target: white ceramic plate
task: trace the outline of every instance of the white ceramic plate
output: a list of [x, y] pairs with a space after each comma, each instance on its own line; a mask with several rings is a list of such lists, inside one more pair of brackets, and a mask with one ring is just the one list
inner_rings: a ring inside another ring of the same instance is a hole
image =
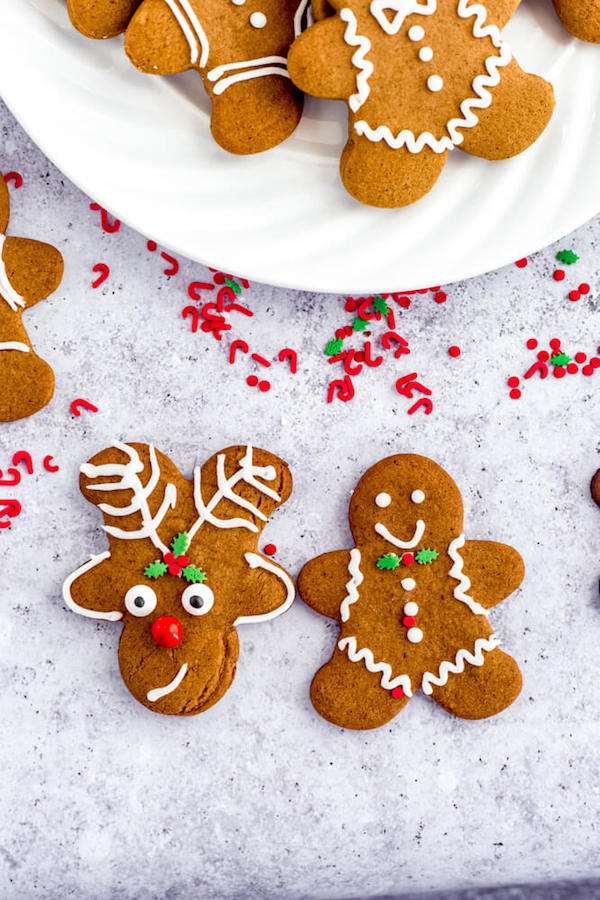
[[345, 105], [307, 98], [305, 114], [295, 134], [279, 148], [245, 159], [228, 155], [213, 142], [209, 133], [209, 105], [196, 72], [166, 79], [139, 74], [126, 60], [120, 39], [95, 43], [80, 36], [69, 26], [65, 0], [0, 0], [0, 93], [28, 133], [69, 178], [117, 217], [176, 252], [258, 281], [299, 289], [352, 294], [444, 284], [497, 268], [539, 249], [577, 227], [600, 211], [600, 48], [571, 39], [558, 23], [550, 0], [525, 0], [505, 32], [517, 59], [526, 69], [543, 75], [554, 83], [558, 103], [553, 121], [541, 139], [519, 158], [489, 163], [454, 150], [433, 192], [418, 204], [402, 210], [377, 210], [362, 206], [347, 195], [338, 176], [338, 158], [346, 136]]

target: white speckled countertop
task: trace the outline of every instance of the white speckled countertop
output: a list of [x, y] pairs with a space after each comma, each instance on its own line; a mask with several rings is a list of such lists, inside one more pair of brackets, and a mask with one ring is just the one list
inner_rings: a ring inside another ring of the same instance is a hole
[[[35, 347], [54, 367], [58, 386], [52, 403], [32, 419], [0, 427], [0, 467], [6, 469], [15, 450], [30, 450], [37, 470], [12, 491], [24, 510], [0, 536], [0, 669], [1, 689], [0, 895], [12, 898], [345, 897], [600, 874], [600, 680], [597, 673], [600, 642], [600, 512], [589, 499], [589, 479], [600, 464], [600, 375], [529, 381], [520, 401], [509, 400], [506, 378], [523, 374], [534, 358], [524, 340], [562, 337], [564, 348], [595, 353], [599, 342], [598, 311], [600, 218], [531, 260], [523, 271], [514, 266], [449, 288], [445, 306], [421, 296], [397, 319], [412, 348], [411, 364], [434, 393], [434, 413], [409, 417], [393, 385], [410, 368], [398, 359], [359, 376], [353, 403], [324, 403], [331, 369], [321, 351], [335, 329], [351, 320], [341, 298], [295, 293], [253, 284], [246, 295], [255, 318], [236, 318], [237, 333], [270, 358], [288, 344], [301, 351], [298, 375], [273, 365], [269, 394], [247, 387], [244, 378], [258, 366], [227, 364], [226, 348], [182, 320], [188, 282], [206, 277], [204, 267], [186, 261], [171, 280], [142, 237], [124, 227], [115, 235], [103, 234], [86, 198], [43, 158], [5, 109], [0, 109], [0, 169], [21, 171], [26, 183], [13, 196], [12, 233], [50, 240], [66, 255], [65, 279], [56, 294], [25, 317]], [[202, 716], [183, 719], [154, 716], [130, 698], [117, 669], [118, 625], [92, 623], [66, 610], [60, 597], [63, 577], [105, 545], [99, 513], [78, 493], [78, 465], [115, 439], [151, 440], [190, 475], [194, 462], [233, 442], [252, 440], [289, 460], [296, 481], [293, 497], [273, 518], [263, 536], [278, 545], [277, 560], [294, 572], [319, 551], [349, 546], [346, 502], [363, 469], [388, 453], [411, 450], [430, 455], [448, 469], [464, 492], [466, 536], [504, 540], [521, 550], [529, 571], [522, 589], [490, 614], [505, 647], [521, 662], [526, 684], [520, 699], [503, 714], [483, 723], [455, 720], [419, 693], [393, 723], [375, 732], [347, 733], [321, 720], [308, 701], [309, 680], [331, 651], [336, 628], [299, 603], [273, 623], [240, 627], [241, 653], [235, 683], [221, 702]], [[573, 246], [582, 258], [561, 286], [552, 280], [555, 251]], [[112, 275], [102, 288], [91, 290], [91, 267], [100, 260], [109, 263]], [[72, 418], [68, 406], [75, 397], [87, 397], [101, 411]], [[565, 299], [566, 289], [587, 280], [593, 291], [577, 304]], [[57, 475], [41, 471], [40, 460], [50, 452], [61, 466]], [[449, 344], [460, 344], [461, 358], [448, 357]]]

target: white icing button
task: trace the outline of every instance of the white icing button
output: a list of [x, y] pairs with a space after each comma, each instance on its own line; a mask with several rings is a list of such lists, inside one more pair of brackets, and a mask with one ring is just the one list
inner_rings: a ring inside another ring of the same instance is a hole
[[413, 590], [416, 586], [415, 580], [411, 578], [405, 578], [401, 580], [401, 585], [404, 590], [409, 591]]
[[412, 492], [411, 497], [412, 503], [419, 504], [423, 502], [425, 498], [424, 492], [420, 490], [416, 490]]
[[251, 14], [249, 21], [251, 25], [256, 28], [263, 28], [267, 23], [267, 19], [264, 13], [260, 12], [255, 12]]
[[376, 505], [381, 508], [384, 508], [390, 505], [391, 501], [391, 496], [385, 492], [381, 492], [376, 496], [375, 501]]
[[438, 75], [431, 75], [427, 80], [427, 86], [430, 91], [434, 92], [438, 92], [442, 89], [443, 85], [443, 79]]
[[244, 4], [245, 2], [245, 0], [232, 0], [232, 2], [236, 5], [240, 6]]
[[425, 31], [421, 26], [415, 25], [410, 28], [408, 32], [408, 36], [410, 40], [415, 42], [423, 39], [425, 35]]
[[[432, 60], [434, 54], [432, 48], [428, 47], [422, 47], [419, 51], [419, 58], [421, 61], [428, 62]], [[236, 2], [236, 0], [233, 1]]]
[[416, 616], [418, 612], [419, 608], [417, 603], [413, 601], [408, 601], [404, 606], [403, 611], [406, 616]]
[[421, 629], [416, 627], [412, 627], [408, 629], [407, 636], [408, 640], [413, 643], [418, 643], [422, 641], [423, 637], [423, 633]]

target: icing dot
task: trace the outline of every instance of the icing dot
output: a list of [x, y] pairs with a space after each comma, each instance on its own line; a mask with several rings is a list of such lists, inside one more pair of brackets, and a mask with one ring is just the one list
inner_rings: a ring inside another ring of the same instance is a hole
[[421, 490], [416, 490], [412, 492], [411, 497], [412, 503], [419, 504], [423, 502], [425, 498], [425, 493]]
[[399, 699], [403, 697], [404, 697], [404, 691], [402, 687], [398, 686], [392, 689], [392, 697], [395, 699]]
[[409, 628], [415, 625], [415, 620], [414, 616], [410, 615], [405, 615], [402, 621], [402, 623], [404, 626]]
[[425, 35], [425, 31], [421, 26], [415, 25], [410, 28], [408, 32], [408, 36], [410, 40], [415, 42], [423, 39]]
[[377, 495], [375, 499], [376, 505], [380, 508], [384, 508], [390, 505], [391, 501], [391, 497], [387, 492], [382, 492]]
[[418, 604], [413, 601], [408, 601], [404, 606], [403, 611], [405, 615], [410, 616], [415, 616], [418, 612]]
[[251, 25], [256, 28], [260, 29], [265, 27], [267, 23], [267, 19], [264, 13], [260, 12], [255, 12], [251, 14], [249, 21]]
[[422, 47], [419, 51], [419, 59], [424, 62], [428, 62], [432, 60], [434, 54], [432, 48], [428, 47]]
[[427, 80], [427, 88], [432, 92], [438, 92], [442, 90], [443, 84], [443, 79], [438, 75], [431, 75]]
[[[401, 580], [401, 585], [404, 590], [409, 591], [413, 590], [416, 586], [416, 581], [411, 578], [405, 578]], [[406, 605], [404, 608], [406, 613]]]
[[414, 562], [414, 555], [411, 553], [404, 553], [402, 556], [401, 560], [403, 564], [403, 565], [408, 566], [412, 565]]
[[235, 5], [240, 6], [244, 4], [245, 2], [245, 0], [232, 0], [232, 1]]
[[408, 640], [412, 643], [418, 643], [422, 641], [423, 637], [423, 633], [421, 629], [416, 627], [410, 627], [407, 633]]

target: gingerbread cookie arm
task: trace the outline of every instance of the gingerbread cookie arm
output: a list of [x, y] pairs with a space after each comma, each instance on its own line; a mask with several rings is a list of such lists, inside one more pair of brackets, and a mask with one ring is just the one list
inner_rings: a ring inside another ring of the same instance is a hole
[[67, 5], [69, 16], [74, 27], [86, 37], [97, 39], [111, 38], [123, 32], [141, 0], [103, 0], [68, 0]]
[[491, 608], [502, 601], [517, 589], [523, 580], [525, 572], [524, 563], [518, 552], [508, 545], [491, 541], [467, 541], [461, 551], [464, 573], [470, 582], [470, 587], [466, 591], [473, 601], [486, 609]]
[[487, 0], [485, 5], [488, 13], [488, 21], [501, 29], [507, 24], [514, 14], [520, 4], [521, 0]]
[[63, 585], [63, 598], [67, 607], [71, 610], [88, 618], [111, 621], [120, 621], [123, 617], [123, 598], [113, 586], [115, 582], [115, 568], [112, 562], [110, 552], [106, 551], [98, 555], [93, 556], [67, 577]]
[[506, 159], [521, 153], [537, 140], [549, 122], [555, 106], [553, 86], [540, 77], [524, 72], [514, 59], [503, 68], [499, 84], [491, 90], [492, 102], [489, 107], [477, 112], [479, 122], [476, 127], [462, 131], [464, 139], [459, 148], [470, 154], [492, 160]]
[[181, 14], [176, 3], [169, 3], [164, 0], [145, 0], [131, 19], [125, 34], [124, 48], [130, 60], [136, 68], [149, 74], [166, 75], [184, 71], [193, 67], [190, 44], [186, 38], [187, 32], [192, 43], [200, 34], [206, 39], [200, 24], [197, 30], [198, 34], [190, 32], [191, 24], [184, 18], [185, 30], [175, 16]]
[[[487, 718], [500, 712], [514, 702], [522, 689], [522, 675], [515, 660], [496, 646], [487, 652], [486, 645], [493, 643], [482, 638], [476, 644], [463, 661], [451, 661], [451, 667], [442, 662], [437, 680], [442, 683], [434, 685], [431, 696], [438, 704], [455, 716], [466, 719], [478, 719]], [[471, 656], [475, 664], [468, 661]]]
[[352, 95], [356, 88], [356, 78], [351, 60], [357, 51], [356, 47], [346, 44], [344, 38], [347, 26], [337, 15], [319, 22], [312, 26], [295, 40], [290, 49], [288, 56], [288, 71], [292, 80], [301, 90], [314, 96], [329, 99], [346, 99]]
[[344, 550], [326, 552], [305, 564], [297, 579], [298, 591], [303, 601], [318, 613], [333, 619], [340, 620], [341, 616], [341, 607], [348, 594], [348, 585], [352, 577], [350, 569], [352, 562], [352, 551]]
[[248, 568], [244, 575], [243, 583], [234, 602], [237, 613], [233, 625], [266, 621], [281, 615], [289, 609], [295, 598], [295, 586], [290, 576], [284, 569], [258, 553], [247, 552], [243, 555]]
[[[10, 286], [24, 301], [18, 305], [24, 309], [33, 306], [56, 290], [62, 279], [64, 265], [62, 256], [58, 250], [49, 244], [24, 238], [6, 237], [2, 242], [2, 261], [4, 270]], [[0, 283], [0, 294], [2, 288]]]

